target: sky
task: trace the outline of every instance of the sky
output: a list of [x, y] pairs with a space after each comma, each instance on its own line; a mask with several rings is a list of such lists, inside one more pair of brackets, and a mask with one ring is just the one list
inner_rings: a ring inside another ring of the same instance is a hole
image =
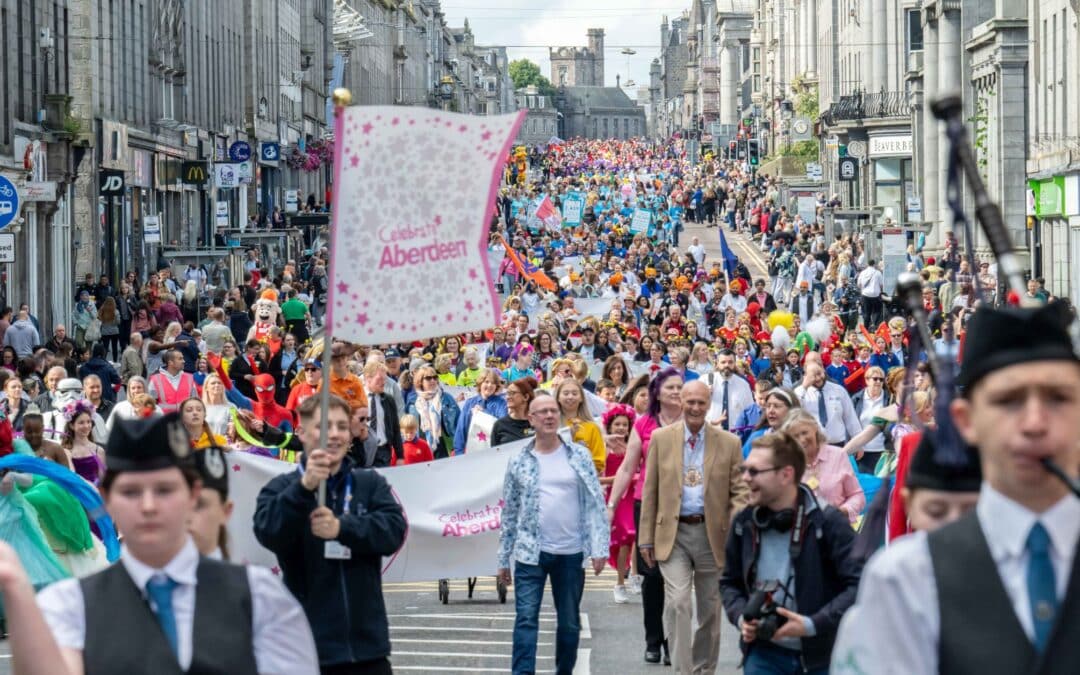
[[[569, 46], [586, 46], [588, 28], [605, 28], [605, 85], [615, 86], [617, 74], [621, 75], [622, 85], [626, 85], [628, 69], [635, 86], [625, 91], [635, 98], [638, 86], [647, 86], [649, 65], [653, 58], [659, 57], [660, 25], [664, 14], [673, 19], [690, 7], [690, 0], [516, 0], [443, 0], [442, 6], [449, 25], [458, 27], [467, 17], [478, 45], [506, 45], [511, 60], [526, 58], [538, 63], [544, 76], [551, 77], [548, 47]], [[620, 52], [627, 47], [638, 52], [628, 57]]]

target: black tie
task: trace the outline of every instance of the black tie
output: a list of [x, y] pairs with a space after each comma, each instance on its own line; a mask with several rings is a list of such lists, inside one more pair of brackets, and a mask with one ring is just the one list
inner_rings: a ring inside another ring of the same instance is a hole
[[729, 406], [728, 385], [728, 381], [724, 380], [722, 384], [722, 407], [724, 415], [723, 428], [728, 431], [730, 427], [730, 421], [728, 415]]
[[818, 405], [819, 411], [819, 418], [823, 428], [827, 428], [828, 422], [828, 416], [824, 392], [823, 388], [819, 390], [819, 401]]

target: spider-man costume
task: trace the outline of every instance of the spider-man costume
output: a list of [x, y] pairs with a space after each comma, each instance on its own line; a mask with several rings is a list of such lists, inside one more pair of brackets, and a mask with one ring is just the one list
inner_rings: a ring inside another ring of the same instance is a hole
[[272, 375], [265, 373], [255, 375], [252, 382], [256, 396], [255, 400], [249, 399], [235, 390], [232, 380], [224, 370], [220, 356], [213, 354], [208, 354], [208, 360], [219, 376], [227, 391], [228, 398], [233, 399], [238, 397], [248, 402], [254, 414], [266, 423], [286, 432], [294, 431], [295, 422], [292, 412], [277, 403], [274, 398], [275, 386], [275, 381]]

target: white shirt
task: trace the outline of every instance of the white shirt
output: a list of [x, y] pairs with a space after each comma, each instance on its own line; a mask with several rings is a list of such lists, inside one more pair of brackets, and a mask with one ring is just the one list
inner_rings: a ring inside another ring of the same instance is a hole
[[[852, 675], [857, 672], [885, 675], [938, 672], [939, 601], [926, 532], [920, 532], [901, 538], [871, 559], [864, 569], [856, 603], [844, 616], [834, 648], [831, 672], [835, 675]], [[1051, 539], [1051, 556], [1059, 600], [1065, 596], [1080, 531], [1080, 500], [1070, 494], [1040, 516], [1034, 513], [983, 483], [976, 514], [1007, 594], [1022, 627], [1030, 640], [1034, 635], [1026, 584], [1027, 554], [1026, 539], [1036, 519], [1044, 525]]]
[[[252, 598], [252, 629], [254, 640], [253, 650], [258, 671], [262, 674], [305, 674], [318, 675], [319, 669], [315, 643], [306, 617], [300, 604], [276, 577], [267, 569], [256, 566], [246, 567]], [[192, 661], [196, 574], [199, 558], [198, 551], [189, 537], [184, 547], [162, 570], [156, 570], [135, 559], [126, 547], [122, 549], [120, 562], [144, 597], [146, 584], [156, 574], [164, 573], [179, 584], [173, 592], [173, 607], [176, 620], [178, 660], [182, 670], [188, 670]], [[60, 647], [82, 651], [85, 645], [86, 619], [84, 600], [79, 579], [66, 579], [47, 587], [37, 595], [37, 602]]]
[[806, 281], [812, 287], [816, 280], [817, 262], [816, 260], [804, 261], [799, 264], [796, 280], [796, 286], [800, 285], [802, 281]]
[[[873, 418], [878, 410], [884, 406], [885, 400], [884, 388], [881, 394], [875, 398], [871, 398], [868, 393], [864, 393], [862, 409], [859, 418], [860, 423], [864, 428], [870, 425]], [[877, 434], [874, 438], [863, 446], [863, 451], [868, 452], [875, 453], [884, 451], [885, 434]]]
[[868, 267], [861, 272], [856, 279], [859, 286], [861, 295], [872, 298], [880, 297], [883, 291], [883, 286], [884, 282], [883, 275], [876, 267]]
[[[117, 420], [132, 420], [140, 417], [139, 413], [133, 409], [131, 402], [127, 400], [116, 402], [105, 424], [107, 433], [110, 433]], [[155, 411], [152, 416], [159, 416], [163, 414], [160, 408], [155, 407]]]
[[733, 308], [738, 313], [745, 312], [748, 304], [746, 297], [741, 295], [734, 296], [730, 293], [726, 293], [721, 299], [719, 303], [720, 310], [725, 312], [729, 308]]
[[534, 450], [539, 469], [538, 494], [541, 551], [552, 554], [565, 555], [582, 552], [582, 534], [579, 528], [580, 503], [578, 478], [570, 464], [568, 449], [562, 444], [557, 450], [546, 453]]
[[718, 371], [711, 375], [705, 375], [702, 380], [711, 386], [711, 401], [710, 408], [706, 416], [706, 421], [710, 423], [717, 421], [723, 413], [723, 395], [724, 383], [727, 382], [728, 388], [728, 429], [732, 429], [743, 410], [751, 405], [754, 401], [752, 389], [747, 381], [743, 378], [734, 374], [725, 380]]
[[[845, 441], [858, 435], [862, 430], [862, 426], [849, 396], [844, 388], [832, 382], [826, 381], [822, 389], [812, 387], [808, 389], [800, 385], [795, 390], [804, 409], [816, 418], [824, 430], [829, 444], [843, 445]], [[819, 413], [819, 398], [822, 394], [825, 397], [827, 420], [821, 420]]]
[[[705, 508], [704, 497], [704, 471], [705, 431], [704, 424], [696, 434], [691, 432], [688, 427], [684, 425], [683, 467], [682, 490], [680, 505], [680, 516], [704, 515]], [[696, 486], [688, 486], [685, 477], [688, 470], [696, 470], [701, 479]]]
[[231, 403], [227, 402], [222, 404], [213, 404], [205, 406], [206, 410], [205, 421], [213, 433], [223, 437], [227, 435], [228, 426], [232, 419], [231, 411], [235, 406]]
[[705, 247], [700, 244], [695, 245], [688, 246], [688, 251], [698, 265], [703, 264], [706, 254]]

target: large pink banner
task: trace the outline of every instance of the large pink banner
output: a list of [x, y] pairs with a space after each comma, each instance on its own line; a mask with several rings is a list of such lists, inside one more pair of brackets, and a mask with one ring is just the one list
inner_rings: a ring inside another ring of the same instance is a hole
[[356, 106], [340, 111], [336, 124], [335, 169], [328, 324], [333, 337], [361, 344], [394, 343], [488, 328], [500, 322], [500, 302], [493, 289], [487, 254], [489, 225], [508, 152], [525, 113], [497, 116], [470, 116], [414, 107]]

